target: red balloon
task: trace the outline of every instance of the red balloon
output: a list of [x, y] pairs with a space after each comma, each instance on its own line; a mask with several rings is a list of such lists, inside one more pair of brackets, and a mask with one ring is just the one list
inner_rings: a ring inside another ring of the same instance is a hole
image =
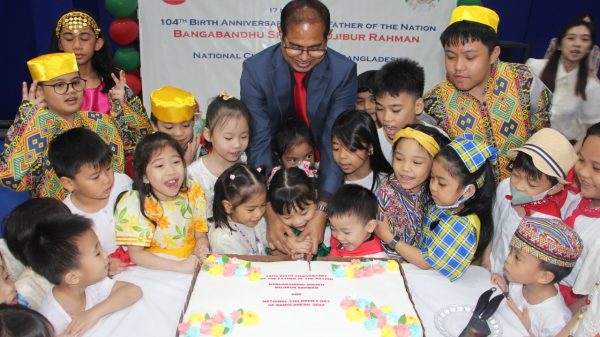
[[163, 0], [163, 2], [164, 2], [171, 5], [178, 5], [183, 3], [187, 0]]
[[126, 75], [126, 83], [130, 88], [136, 96], [139, 94], [142, 88], [142, 84], [140, 78], [132, 72], [126, 72], [125, 77]]
[[109, 28], [109, 33], [111, 38], [117, 43], [121, 45], [127, 45], [133, 43], [138, 38], [139, 34], [139, 26], [137, 22], [129, 18], [121, 18], [119, 19], [115, 19], [111, 24]]

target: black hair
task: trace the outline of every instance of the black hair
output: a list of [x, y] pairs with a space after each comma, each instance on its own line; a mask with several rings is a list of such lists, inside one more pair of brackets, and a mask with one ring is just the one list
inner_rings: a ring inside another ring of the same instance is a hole
[[[98, 39], [102, 38], [104, 41], [103, 46], [97, 52], [95, 50], [91, 60], [93, 68], [104, 83], [103, 93], [108, 93], [108, 91], [114, 87], [115, 83], [111, 76], [113, 73], [118, 76], [120, 70], [115, 67], [112, 57], [110, 42], [105, 36], [104, 30], [100, 26], [100, 21], [92, 14], [86, 10], [78, 9], [71, 9], [60, 16], [59, 18], [71, 12], [81, 12], [90, 16], [96, 23], [100, 29], [98, 35]], [[58, 18], [51, 35], [50, 52], [62, 52], [59, 46], [59, 39], [56, 35], [56, 26], [58, 23]]]
[[[555, 88], [556, 76], [558, 69], [561, 53], [560, 45], [562, 41], [566, 36], [569, 29], [579, 26], [584, 26], [589, 30], [591, 39], [591, 46], [593, 46], [595, 42], [595, 33], [593, 23], [580, 20], [576, 20], [569, 23], [562, 28], [557, 39], [557, 47], [549, 59], [540, 76], [540, 78], [545, 85], [553, 92]], [[591, 47], [590, 50], [579, 62], [579, 66], [574, 94], [581, 97], [584, 101], [587, 99], [585, 91], [588, 79], [588, 70], [589, 64], [588, 60], [590, 56]]]
[[344, 184], [334, 194], [328, 204], [328, 217], [339, 216], [354, 216], [359, 218], [365, 226], [370, 221], [376, 219], [378, 206], [376, 196], [369, 190], [359, 185], [353, 184]]
[[48, 153], [48, 157], [58, 177], [66, 177], [74, 179], [82, 166], [86, 165], [90, 165], [95, 169], [101, 169], [111, 165], [113, 155], [108, 145], [101, 139], [99, 135], [92, 131], [82, 127], [70, 129], [59, 135], [50, 142]]
[[366, 92], [370, 92], [372, 93], [373, 91], [375, 76], [377, 72], [376, 70], [369, 70], [359, 74], [357, 78], [358, 80], [358, 88], [357, 92], [359, 93]]
[[600, 122], [589, 127], [586, 132], [584, 139], [583, 137], [582, 145], [583, 147], [583, 145], [589, 136], [599, 136], [600, 138]]
[[403, 93], [411, 95], [417, 99], [423, 96], [425, 81], [425, 75], [424, 70], [417, 62], [407, 58], [399, 58], [399, 59], [386, 63], [380, 70], [376, 72], [373, 85], [373, 93], [377, 98], [387, 93], [392, 96], [397, 96]]
[[519, 151], [515, 158], [512, 162], [512, 170], [518, 170], [526, 174], [530, 178], [536, 180], [541, 179], [543, 175], [548, 179], [552, 186], [558, 184], [558, 178], [546, 174], [536, 168], [530, 155]]
[[227, 228], [231, 231], [235, 231], [229, 224], [228, 219], [228, 215], [223, 205], [223, 201], [226, 200], [230, 202], [234, 208], [244, 203], [249, 199], [259, 193], [267, 193], [267, 188], [263, 176], [256, 170], [243, 163], [237, 163], [224, 171], [219, 177], [214, 186], [213, 218], [216, 228]]
[[[332, 139], [337, 138], [345, 148], [352, 152], [361, 151], [366, 151], [371, 169], [373, 172], [373, 180], [371, 190], [372, 191], [379, 185], [381, 172], [387, 175], [393, 172], [392, 168], [383, 154], [377, 133], [377, 129], [373, 120], [367, 112], [352, 110], [348, 110], [339, 115], [333, 124], [332, 133]], [[370, 147], [373, 154], [369, 154]]]
[[499, 46], [499, 40], [496, 31], [490, 26], [478, 22], [462, 20], [454, 23], [448, 26], [441, 34], [440, 39], [443, 47], [463, 45], [467, 43], [479, 41], [487, 47], [489, 53], [490, 55], [495, 47]]
[[551, 272], [554, 276], [552, 283], [557, 283], [561, 281], [570, 274], [573, 268], [574, 267], [564, 267], [553, 264], [548, 262], [542, 261], [540, 261], [540, 269], [544, 271]]
[[212, 100], [207, 107], [205, 127], [209, 129], [212, 134], [217, 125], [221, 125], [231, 118], [243, 117], [247, 122], [250, 129], [250, 113], [246, 105], [240, 100], [234, 97], [223, 95], [219, 95]]
[[[436, 128], [428, 126], [421, 124], [410, 124], [405, 126], [421, 132], [422, 132], [432, 137], [439, 146], [441, 150], [443, 148], [449, 144], [450, 140]], [[430, 192], [428, 186], [430, 177], [428, 176], [426, 180], [422, 186], [422, 190], [418, 198], [419, 211], [425, 214], [428, 206], [430, 202], [431, 198]], [[394, 160], [395, 154], [396, 149], [402, 138], [399, 138], [393, 143], [392, 148], [392, 160]], [[430, 155], [428, 151], [428, 155]]]
[[69, 208], [63, 203], [57, 199], [44, 197], [27, 200], [12, 210], [4, 220], [5, 237], [6, 243], [11, 253], [25, 266], [30, 266], [29, 262], [26, 255], [23, 250], [25, 244], [31, 240], [31, 237], [39, 223], [47, 220], [47, 218], [57, 215], [67, 215], [71, 214]]
[[275, 162], [279, 162], [279, 164], [283, 166], [284, 164], [282, 160], [283, 155], [289, 150], [301, 144], [306, 143], [315, 149], [315, 143], [308, 127], [303, 123], [294, 120], [288, 122], [282, 127], [278, 131], [275, 137], [273, 148], [274, 148], [274, 152]]
[[53, 326], [43, 315], [38, 312], [23, 305], [19, 304], [12, 305], [3, 303], [4, 304], [0, 304], [0, 337], [55, 337], [55, 332]]
[[[473, 260], [479, 259], [490, 241], [493, 233], [493, 226], [492, 209], [495, 196], [495, 179], [492, 162], [488, 159], [480, 168], [473, 173], [470, 173], [466, 166], [455, 150], [449, 146], [444, 146], [436, 156], [435, 160], [442, 158], [447, 162], [445, 168], [451, 176], [457, 178], [463, 188], [472, 184], [476, 190], [473, 196], [463, 203], [464, 207], [457, 215], [460, 216], [467, 216], [471, 214], [477, 215], [480, 221], [480, 231], [477, 246]], [[483, 186], [478, 187], [476, 182], [482, 175], [484, 179]], [[436, 227], [439, 221], [434, 221], [431, 227]]]
[[24, 253], [32, 269], [37, 273], [45, 277], [49, 281], [54, 284], [60, 284], [64, 275], [69, 271], [80, 267], [79, 262], [80, 252], [77, 245], [77, 240], [88, 231], [92, 230], [92, 220], [79, 215], [52, 215], [39, 223], [33, 230], [30, 241], [25, 243]]
[[272, 208], [276, 214], [289, 214], [295, 211], [302, 211], [309, 205], [313, 203], [317, 204], [317, 194], [314, 179], [308, 177], [304, 171], [296, 167], [285, 169], [281, 169], [274, 174], [269, 186], [268, 200]]
[[[139, 142], [134, 151], [133, 166], [135, 177], [132, 187], [132, 190], [138, 191], [139, 197], [139, 204], [142, 215], [154, 225], [157, 226], [157, 223], [146, 214], [144, 205], [146, 198], [153, 197], [157, 200], [159, 200], [150, 184], [143, 183], [146, 175], [146, 170], [154, 155], [158, 153], [167, 147], [173, 148], [181, 158], [184, 169], [186, 166], [183, 149], [179, 146], [178, 142], [166, 133], [156, 132], [146, 136]], [[183, 181], [179, 192], [187, 192], [187, 177], [184, 173]]]
[[305, 23], [323, 23], [324, 27], [323, 35], [326, 40], [330, 31], [330, 13], [327, 7], [321, 2], [317, 0], [292, 0], [285, 5], [281, 12], [280, 23], [283, 38], [287, 33], [288, 26], [291, 25]]

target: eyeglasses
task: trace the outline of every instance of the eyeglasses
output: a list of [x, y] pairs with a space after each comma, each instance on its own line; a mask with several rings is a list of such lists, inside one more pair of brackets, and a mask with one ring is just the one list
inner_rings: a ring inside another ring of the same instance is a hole
[[66, 94], [69, 90], [69, 86], [70, 86], [77, 92], [81, 92], [85, 87], [87, 81], [84, 79], [79, 78], [75, 79], [70, 82], [59, 82], [52, 84], [46, 84], [38, 83], [39, 87], [40, 86], [54, 87], [53, 88], [56, 94], [62, 95]]
[[304, 52], [305, 52], [311, 57], [317, 58], [322, 57], [325, 53], [327, 49], [328, 48], [309, 47], [291, 46], [285, 45], [282, 41], [282, 45], [285, 50], [287, 55], [291, 57], [299, 56], [300, 55]]

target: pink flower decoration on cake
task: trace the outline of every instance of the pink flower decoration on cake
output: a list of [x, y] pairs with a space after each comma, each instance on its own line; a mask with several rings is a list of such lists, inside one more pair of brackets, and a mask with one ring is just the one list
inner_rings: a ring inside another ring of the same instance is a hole
[[190, 315], [187, 322], [180, 323], [178, 326], [178, 331], [181, 336], [187, 336], [186, 333], [191, 336], [198, 336], [198, 334], [206, 335], [210, 335], [214, 337], [219, 337], [231, 333], [234, 329], [234, 325], [239, 325], [250, 326], [257, 325], [260, 319], [259, 315], [256, 312], [249, 310], [238, 309], [225, 316], [221, 310], [220, 310], [211, 316], [207, 313], [203, 315], [199, 313], [194, 313]]
[[356, 304], [355, 300], [348, 297], [344, 298], [346, 299], [343, 299], [340, 305], [342, 309], [347, 309], [352, 306], [355, 306]]
[[209, 275], [231, 277], [246, 277], [251, 281], [257, 281], [261, 279], [260, 268], [251, 266], [251, 262], [240, 260], [236, 258], [230, 258], [225, 255], [220, 255], [214, 254], [207, 257], [203, 262], [202, 269], [208, 272]]
[[348, 264], [332, 264], [332, 276], [335, 278], [361, 278], [370, 277], [376, 274], [384, 273], [387, 271], [394, 272], [399, 270], [399, 264], [394, 260], [382, 261], [376, 260], [359, 262], [361, 261], [354, 259]]
[[401, 337], [422, 336], [422, 328], [418, 317], [413, 315], [401, 315], [394, 313], [392, 308], [387, 305], [378, 306], [369, 299], [361, 298], [355, 300], [350, 297], [346, 297], [340, 303], [340, 307], [345, 310], [345, 318], [353, 322], [362, 322], [364, 328], [368, 330], [380, 329], [380, 337]]
[[229, 315], [234, 323], [235, 325], [241, 316], [241, 312], [238, 310], [232, 311]]
[[208, 320], [206, 320], [201, 323], [200, 330], [202, 334], [210, 334], [210, 331], [213, 325], [214, 325], [212, 321]]
[[403, 324], [399, 324], [395, 326], [395, 332], [397, 337], [409, 337], [410, 335], [410, 331], [409, 327]]

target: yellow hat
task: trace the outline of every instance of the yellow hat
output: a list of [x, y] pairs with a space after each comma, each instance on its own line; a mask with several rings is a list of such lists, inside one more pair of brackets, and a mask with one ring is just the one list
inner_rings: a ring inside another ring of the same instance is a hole
[[47, 81], [62, 75], [75, 72], [78, 72], [78, 68], [75, 55], [74, 53], [53, 53], [42, 55], [28, 61], [27, 63], [31, 76], [34, 81], [42, 82]]
[[461, 21], [470, 21], [480, 23], [486, 25], [490, 27], [497, 32], [498, 25], [499, 21], [499, 17], [497, 13], [490, 9], [485, 7], [479, 6], [466, 6], [462, 5], [455, 8], [452, 13], [449, 24]]
[[171, 86], [167, 86], [155, 90], [150, 94], [151, 104], [151, 112], [158, 120], [169, 123], [181, 123], [193, 119], [196, 106], [196, 102], [193, 95], [186, 91]]

